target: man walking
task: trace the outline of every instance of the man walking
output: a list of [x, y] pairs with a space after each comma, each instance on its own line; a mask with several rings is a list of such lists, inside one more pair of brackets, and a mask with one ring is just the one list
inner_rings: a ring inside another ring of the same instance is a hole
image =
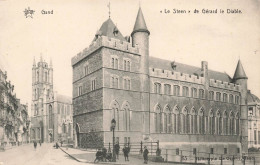
[[34, 142], [34, 150], [36, 150], [37, 146], [37, 142], [35, 140]]
[[117, 142], [114, 147], [115, 147], [116, 158], [119, 159], [119, 153], [120, 147], [118, 142]]
[[126, 144], [123, 149], [124, 157], [125, 157], [125, 161], [129, 161], [129, 155], [128, 157], [130, 150], [130, 149]]
[[149, 152], [146, 146], [144, 148], [143, 156], [144, 160], [144, 164], [147, 164], [148, 160], [148, 154]]

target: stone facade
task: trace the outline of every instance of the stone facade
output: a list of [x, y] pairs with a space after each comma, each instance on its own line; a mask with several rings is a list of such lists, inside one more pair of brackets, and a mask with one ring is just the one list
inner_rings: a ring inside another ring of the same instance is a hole
[[[123, 37], [110, 18], [104, 22], [90, 46], [72, 58], [73, 76], [73, 99], [75, 140], [76, 146], [86, 147], [90, 147], [94, 144], [99, 147], [112, 141], [112, 134], [110, 130], [111, 120], [116, 119], [116, 140], [122, 143], [129, 142], [138, 143], [141, 141], [160, 141], [160, 147], [169, 149], [174, 148], [187, 149], [191, 150], [195, 148], [201, 152], [211, 152], [213, 147], [214, 154], [222, 154], [226, 149], [228, 154], [239, 155], [247, 152], [247, 114], [247, 103], [246, 99], [247, 87], [247, 79], [240, 60], [232, 80], [227, 74], [210, 70], [207, 61], [202, 61], [200, 68], [149, 56], [149, 37], [150, 33], [146, 26], [141, 9], [139, 10], [131, 37]], [[98, 141], [91, 138], [98, 133]]]
[[32, 103], [31, 108], [32, 112], [31, 123], [31, 140], [39, 141], [44, 142], [64, 141], [73, 140], [72, 117], [73, 111], [71, 98], [66, 96], [60, 95], [54, 91], [53, 86], [53, 70], [51, 61], [50, 65], [41, 59], [36, 65], [35, 59], [33, 64], [32, 73]]
[[253, 94], [249, 91], [248, 92], [248, 146], [249, 148], [253, 147], [256, 148], [260, 148], [260, 99]]
[[14, 90], [14, 85], [12, 85], [10, 81], [7, 81], [7, 72], [0, 68], [0, 139], [1, 147], [6, 147], [14, 145], [19, 145], [23, 143], [27, 143], [30, 141], [29, 136], [29, 131], [30, 121], [28, 115], [28, 106], [20, 103], [20, 99], [17, 98], [15, 93]]

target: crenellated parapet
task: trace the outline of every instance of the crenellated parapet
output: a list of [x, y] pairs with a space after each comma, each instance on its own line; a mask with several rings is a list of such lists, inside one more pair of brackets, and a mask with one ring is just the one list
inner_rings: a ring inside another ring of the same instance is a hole
[[210, 84], [208, 84], [212, 87], [221, 88], [229, 90], [238, 91], [240, 90], [240, 86], [236, 84], [227, 82], [225, 82], [218, 80], [210, 79]]
[[100, 36], [97, 40], [93, 41], [91, 45], [87, 48], [86, 48], [81, 52], [77, 54], [77, 55], [73, 57], [71, 61], [72, 63], [72, 65], [74, 65], [83, 59], [87, 56], [91, 54], [95, 51], [101, 47], [106, 47], [123, 51], [128, 52], [132, 54], [139, 54], [139, 50], [137, 46], [135, 47], [133, 47], [131, 43], [124, 41], [118, 40], [120, 39], [110, 38], [106, 36]]
[[200, 76], [185, 74], [187, 73], [182, 73], [174, 71], [165, 70], [156, 68], [149, 68], [150, 77], [151, 76], [161, 78], [176, 80], [180, 81], [184, 81], [192, 83], [200, 84], [204, 84], [205, 80], [205, 78]]

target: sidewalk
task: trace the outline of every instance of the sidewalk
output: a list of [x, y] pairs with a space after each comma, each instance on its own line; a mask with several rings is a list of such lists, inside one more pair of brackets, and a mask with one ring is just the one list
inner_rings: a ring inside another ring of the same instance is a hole
[[[69, 147], [67, 151], [65, 146], [60, 148], [69, 155], [76, 160], [80, 162], [90, 163], [94, 163], [95, 158], [96, 150], [85, 150], [70, 148]], [[134, 157], [133, 158], [130, 154], [129, 161], [125, 161], [123, 155], [119, 155], [119, 160], [116, 160], [116, 162], [98, 162], [98, 164], [108, 164], [125, 165], [143, 165], [143, 159], [139, 159]], [[169, 163], [165, 163], [151, 162], [151, 161], [147, 163], [153, 165], [157, 164], [170, 165]], [[172, 163], [170, 164], [172, 165]]]

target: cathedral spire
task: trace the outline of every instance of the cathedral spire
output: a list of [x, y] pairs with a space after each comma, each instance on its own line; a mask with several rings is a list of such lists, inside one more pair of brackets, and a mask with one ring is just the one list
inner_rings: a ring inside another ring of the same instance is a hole
[[43, 62], [42, 53], [40, 56], [40, 62]]
[[52, 59], [50, 57], [50, 68], [52, 68]]
[[33, 67], [37, 66], [36, 65], [35, 56], [33, 62]]
[[234, 77], [233, 75], [233, 80], [242, 79], [248, 79], [248, 77], [246, 75], [241, 62], [239, 58], [239, 60], [235, 71]]
[[142, 11], [141, 7], [139, 7], [139, 10], [137, 15], [136, 20], [132, 34], [136, 32], [148, 32], [146, 33], [150, 34], [149, 30], [147, 28], [144, 17]]

